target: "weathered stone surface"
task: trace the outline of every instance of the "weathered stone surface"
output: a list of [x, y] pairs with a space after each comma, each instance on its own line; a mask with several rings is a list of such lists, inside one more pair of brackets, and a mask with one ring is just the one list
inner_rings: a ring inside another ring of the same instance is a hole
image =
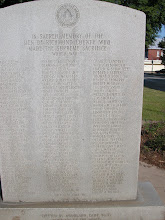
[[25, 3], [5, 8], [0, 10], [0, 105], [0, 135], [1, 175], [4, 201], [19, 202], [29, 202], [76, 201], [131, 200], [137, 197], [137, 183], [142, 104], [143, 70], [145, 23], [145, 15], [141, 12], [113, 4], [98, 1], [60, 0], [48, 0]]
[[133, 201], [107, 202], [85, 203], [62, 203], [34, 204], [36, 203], [28, 204], [20, 204], [8, 203], [6, 204], [0, 203], [0, 219], [7, 220], [69, 220], [122, 220], [165, 220], [165, 208], [159, 198], [156, 192], [153, 187], [150, 183], [140, 183], [139, 187], [137, 200]]

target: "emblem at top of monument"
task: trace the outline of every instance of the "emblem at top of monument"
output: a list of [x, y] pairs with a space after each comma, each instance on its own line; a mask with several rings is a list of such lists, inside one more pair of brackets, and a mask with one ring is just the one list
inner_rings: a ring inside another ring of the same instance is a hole
[[62, 5], [57, 9], [56, 16], [58, 22], [61, 26], [66, 27], [71, 27], [73, 26], [78, 22], [80, 15], [78, 8], [75, 5], [71, 4], [64, 4]]

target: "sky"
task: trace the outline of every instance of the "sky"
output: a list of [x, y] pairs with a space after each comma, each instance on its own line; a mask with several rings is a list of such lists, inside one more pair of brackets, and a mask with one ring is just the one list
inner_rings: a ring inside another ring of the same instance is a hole
[[162, 28], [160, 32], [157, 34], [159, 35], [158, 38], [162, 38], [165, 37], [165, 26], [162, 26]]
[[152, 46], [148, 47], [152, 49], [157, 49], [158, 47], [158, 43], [163, 39], [161, 38], [165, 37], [165, 25], [163, 26], [162, 27], [162, 28], [160, 32], [159, 31], [158, 36]]

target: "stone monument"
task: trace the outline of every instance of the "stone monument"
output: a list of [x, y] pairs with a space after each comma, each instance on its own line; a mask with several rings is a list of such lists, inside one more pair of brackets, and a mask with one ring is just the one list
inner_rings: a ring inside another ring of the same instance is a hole
[[8, 7], [0, 10], [0, 132], [0, 170], [3, 199], [0, 204], [0, 219], [5, 220], [130, 220], [164, 220], [164, 207], [150, 183], [142, 183], [138, 185], [138, 170], [142, 107], [145, 28], [145, 16], [142, 12], [125, 7], [109, 3], [90, 0], [45, 0], [25, 3]]

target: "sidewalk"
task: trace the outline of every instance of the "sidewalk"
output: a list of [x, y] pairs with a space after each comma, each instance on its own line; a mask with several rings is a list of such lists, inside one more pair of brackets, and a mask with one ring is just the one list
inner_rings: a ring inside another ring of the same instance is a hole
[[139, 181], [142, 182], [151, 182], [154, 187], [159, 195], [161, 199], [164, 203], [165, 205], [165, 170], [161, 169], [151, 165], [147, 164], [143, 162], [140, 162], [139, 171]]

